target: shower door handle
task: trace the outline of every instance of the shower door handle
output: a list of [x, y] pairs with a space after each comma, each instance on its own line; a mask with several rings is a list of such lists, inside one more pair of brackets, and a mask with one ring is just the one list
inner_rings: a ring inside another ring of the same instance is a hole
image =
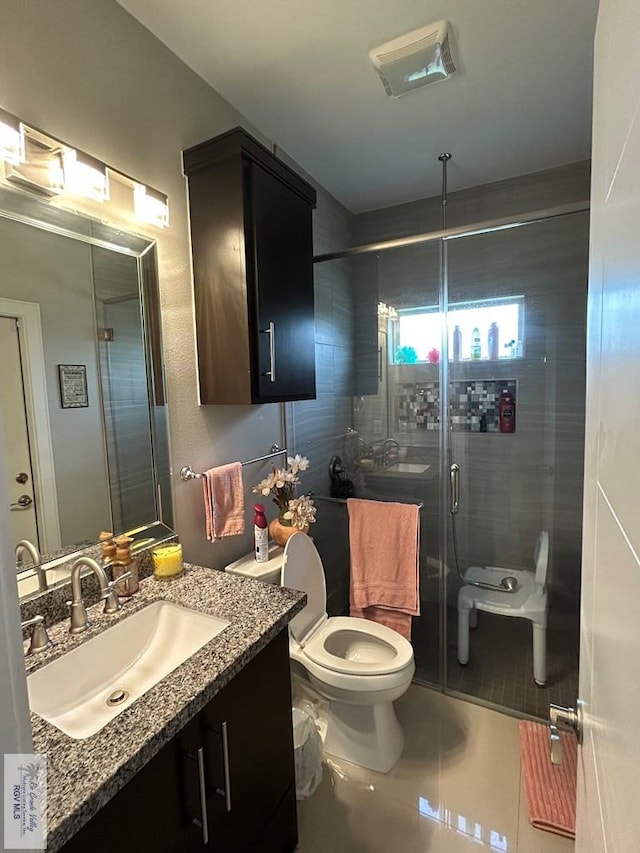
[[457, 514], [459, 510], [459, 476], [460, 468], [458, 464], [454, 463], [450, 466], [450, 513], [453, 515]]

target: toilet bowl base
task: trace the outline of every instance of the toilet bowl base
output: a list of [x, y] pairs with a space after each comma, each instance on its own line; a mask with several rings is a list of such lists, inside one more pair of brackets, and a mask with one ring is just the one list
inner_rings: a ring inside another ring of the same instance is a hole
[[357, 705], [331, 701], [327, 716], [324, 749], [326, 753], [374, 771], [385, 773], [392, 769], [400, 757], [404, 744], [404, 736], [391, 701], [370, 705]]

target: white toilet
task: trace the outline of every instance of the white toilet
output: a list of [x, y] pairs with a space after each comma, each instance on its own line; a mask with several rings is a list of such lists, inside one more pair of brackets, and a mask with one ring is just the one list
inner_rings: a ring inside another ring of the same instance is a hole
[[285, 546], [281, 585], [307, 592], [307, 605], [292, 621], [289, 626], [291, 658], [304, 668], [309, 680], [318, 693], [329, 701], [324, 746], [325, 752], [381, 773], [390, 770], [401, 756], [404, 738], [392, 704], [408, 689], [415, 671], [413, 649], [408, 641], [390, 628], [368, 620], [351, 617], [328, 617], [326, 611], [326, 586], [322, 561], [311, 539], [305, 535], [293, 535]]

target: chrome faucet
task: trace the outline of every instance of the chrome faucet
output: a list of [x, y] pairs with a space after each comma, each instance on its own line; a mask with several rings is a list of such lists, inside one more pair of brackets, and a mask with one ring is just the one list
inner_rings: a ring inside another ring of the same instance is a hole
[[41, 615], [37, 615], [21, 623], [21, 628], [24, 629], [33, 625], [33, 630], [29, 647], [26, 654], [30, 655], [45, 651], [53, 646], [53, 644], [48, 635], [44, 623], [44, 617]]
[[82, 556], [74, 562], [71, 571], [72, 602], [69, 602], [71, 610], [70, 615], [70, 634], [78, 634], [84, 632], [90, 625], [85, 605], [82, 599], [82, 593], [80, 583], [80, 574], [83, 567], [90, 568], [96, 576], [100, 585], [100, 600], [105, 600], [104, 613], [117, 613], [122, 606], [114, 588], [115, 584], [131, 576], [129, 571], [110, 582], [104, 568], [90, 557]]
[[16, 566], [21, 558], [23, 551], [26, 551], [31, 559], [33, 566], [38, 578], [38, 591], [43, 591], [47, 590], [46, 573], [44, 569], [41, 565], [42, 559], [40, 554], [36, 546], [28, 540], [20, 540], [15, 547], [15, 556]]

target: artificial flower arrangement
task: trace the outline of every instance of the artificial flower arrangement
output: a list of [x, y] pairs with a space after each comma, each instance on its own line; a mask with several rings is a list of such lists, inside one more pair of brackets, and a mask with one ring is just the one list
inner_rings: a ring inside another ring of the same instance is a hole
[[301, 482], [298, 476], [299, 472], [307, 470], [310, 460], [296, 453], [295, 457], [287, 457], [287, 467], [279, 469], [273, 468], [272, 472], [251, 490], [264, 496], [273, 495], [273, 502], [278, 506], [279, 520], [282, 525], [304, 530], [308, 529], [309, 525], [315, 522], [316, 509], [313, 501], [307, 494], [296, 498], [296, 488]]

